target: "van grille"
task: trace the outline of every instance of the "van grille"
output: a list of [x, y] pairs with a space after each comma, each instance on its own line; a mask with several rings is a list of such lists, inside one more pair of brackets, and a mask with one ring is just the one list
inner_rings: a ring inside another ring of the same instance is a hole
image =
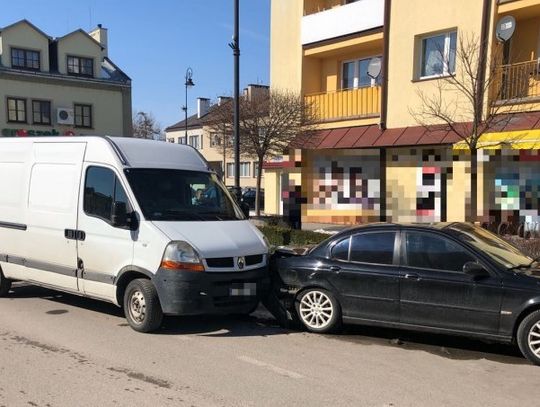
[[206, 261], [209, 267], [216, 268], [222, 268], [227, 267], [231, 268], [234, 267], [234, 259], [231, 257], [224, 257], [220, 258], [210, 258], [206, 259]]
[[249, 266], [261, 263], [263, 260], [263, 255], [251, 255], [245, 257], [247, 267], [248, 266]]

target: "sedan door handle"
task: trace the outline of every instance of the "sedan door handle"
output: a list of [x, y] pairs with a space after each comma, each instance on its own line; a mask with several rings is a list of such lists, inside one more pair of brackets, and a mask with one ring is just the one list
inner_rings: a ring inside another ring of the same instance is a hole
[[418, 280], [420, 279], [419, 275], [414, 273], [408, 273], [404, 275], [405, 279]]

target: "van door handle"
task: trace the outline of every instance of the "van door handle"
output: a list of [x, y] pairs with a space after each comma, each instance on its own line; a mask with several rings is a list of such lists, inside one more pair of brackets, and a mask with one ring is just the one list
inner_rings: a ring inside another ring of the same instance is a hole
[[333, 271], [339, 272], [341, 269], [341, 267], [337, 266], [330, 266], [330, 270]]
[[414, 273], [408, 273], [404, 275], [405, 279], [415, 280], [419, 280], [420, 278], [418, 274]]

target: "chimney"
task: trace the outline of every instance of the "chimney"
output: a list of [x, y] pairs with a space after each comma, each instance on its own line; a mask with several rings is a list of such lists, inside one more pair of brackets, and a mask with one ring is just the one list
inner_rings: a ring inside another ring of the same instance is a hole
[[269, 93], [269, 86], [264, 85], [250, 84], [249, 84], [247, 88], [244, 90], [244, 95], [246, 96], [248, 100], [252, 100], [252, 98], [257, 97], [263, 97], [268, 95]]
[[223, 96], [219, 96], [218, 99], [218, 106], [220, 106], [229, 101], [233, 99], [231, 97]]
[[98, 24], [97, 27], [93, 31], [89, 32], [89, 35], [97, 41], [101, 45], [103, 49], [102, 54], [105, 57], [109, 56], [108, 55], [108, 31], [107, 29], [102, 27], [102, 24]]
[[197, 114], [199, 119], [207, 114], [209, 110], [210, 106], [210, 99], [206, 98], [202, 98], [201, 97], [197, 98]]

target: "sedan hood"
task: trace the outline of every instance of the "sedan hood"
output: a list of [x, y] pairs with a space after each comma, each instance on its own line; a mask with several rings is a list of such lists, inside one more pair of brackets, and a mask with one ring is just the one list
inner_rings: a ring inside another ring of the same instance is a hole
[[268, 249], [263, 239], [262, 235], [254, 225], [249, 221], [245, 220], [239, 221], [217, 221], [175, 222], [155, 221], [152, 223], [164, 233], [173, 241], [185, 241], [191, 244], [204, 258], [225, 257], [244, 256], [268, 253]]

